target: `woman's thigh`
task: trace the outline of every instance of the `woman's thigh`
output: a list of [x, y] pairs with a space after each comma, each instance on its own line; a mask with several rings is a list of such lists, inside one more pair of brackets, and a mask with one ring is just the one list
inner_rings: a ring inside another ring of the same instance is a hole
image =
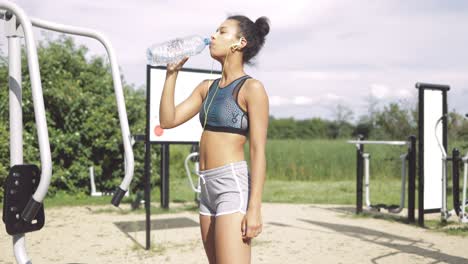
[[251, 251], [250, 241], [243, 241], [242, 236], [241, 224], [244, 216], [242, 213], [235, 213], [231, 214], [221, 215], [216, 217], [215, 234], [215, 239], [216, 243], [215, 247], [216, 255], [216, 264], [246, 264], [250, 263]]
[[215, 251], [215, 217], [213, 216], [200, 215], [200, 223], [201, 233], [202, 239], [206, 254], [210, 264], [216, 264]]

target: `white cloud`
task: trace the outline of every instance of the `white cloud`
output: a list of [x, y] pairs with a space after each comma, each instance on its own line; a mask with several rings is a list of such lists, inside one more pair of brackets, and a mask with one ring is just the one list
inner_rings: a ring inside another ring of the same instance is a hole
[[305, 96], [297, 96], [293, 98], [292, 102], [296, 105], [306, 105], [311, 104], [317, 101], [315, 99]]
[[291, 77], [294, 78], [298, 78], [312, 80], [322, 80], [320, 81], [327, 80], [358, 80], [361, 78], [361, 74], [357, 72], [339, 72], [335, 71], [335, 72], [331, 71], [325, 72], [327, 71], [313, 71], [297, 70], [293, 70], [295, 71], [290, 71]]
[[269, 102], [270, 106], [279, 106], [286, 105], [290, 104], [290, 101], [286, 98], [279, 96], [270, 96], [269, 98]]
[[371, 84], [370, 88], [371, 90], [371, 95], [379, 99], [381, 99], [386, 98], [389, 94], [390, 90], [387, 86], [380, 84]]
[[289, 96], [291, 97], [283, 96], [270, 96], [270, 106], [284, 106], [293, 105], [297, 106], [318, 105], [323, 105], [334, 104], [338, 101], [343, 100], [343, 98], [332, 93], [327, 93], [322, 95], [313, 97], [300, 95], [301, 96]]

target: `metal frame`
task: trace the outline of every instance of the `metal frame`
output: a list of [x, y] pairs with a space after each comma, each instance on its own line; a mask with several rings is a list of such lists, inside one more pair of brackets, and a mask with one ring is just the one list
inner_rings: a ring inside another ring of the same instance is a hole
[[[415, 143], [416, 139], [414, 136], [410, 136], [407, 141], [371, 141], [361, 140], [362, 136], [357, 140], [351, 140], [346, 142], [356, 145], [357, 153], [357, 183], [356, 214], [363, 212], [362, 199], [363, 192], [362, 188], [364, 176], [364, 180], [366, 203], [366, 210], [373, 210], [377, 209], [379, 212], [381, 208], [386, 208], [389, 212], [397, 214], [401, 212], [404, 207], [405, 200], [406, 182], [407, 178], [408, 178], [408, 222], [414, 222], [414, 208], [415, 200], [414, 202], [415, 182], [415, 160], [416, 155], [415, 148]], [[402, 182], [401, 187], [400, 203], [399, 206], [389, 206], [380, 204], [373, 206], [370, 199], [370, 175], [369, 171], [370, 161], [370, 154], [364, 152], [364, 144], [384, 145], [403, 146], [408, 146], [408, 151], [400, 156], [402, 163], [401, 178]], [[406, 167], [406, 162], [408, 162], [408, 167]], [[408, 171], [408, 177], [407, 177], [407, 169]]]
[[[32, 27], [33, 26], [60, 32], [90, 37], [99, 40], [104, 46], [109, 56], [111, 65], [115, 92], [116, 97], [125, 153], [125, 177], [118, 189], [125, 194], [133, 177], [134, 163], [134, 158], [130, 140], [130, 134], [119, 70], [115, 54], [110, 43], [104, 35], [92, 30], [53, 23], [38, 19], [29, 18], [19, 6], [9, 0], [0, 0], [0, 19], [6, 20], [6, 34], [8, 38], [9, 52], [9, 83], [10, 137], [10, 165], [12, 166], [23, 163], [23, 124], [21, 103], [22, 99], [21, 82], [21, 50], [19, 38], [24, 36], [31, 83], [32, 95], [39, 144], [41, 175], [39, 185], [26, 207], [21, 214], [24, 221], [29, 222], [35, 217], [47, 193], [52, 174], [52, 164], [49, 140], [41, 82], [37, 52]], [[17, 263], [32, 263], [26, 252], [24, 233], [13, 236], [14, 253]], [[117, 207], [121, 199], [117, 191], [112, 202]]]
[[[29, 222], [36, 216], [37, 212], [42, 205], [43, 200], [49, 187], [52, 173], [52, 163], [42, 89], [37, 52], [32, 27], [32, 23], [24, 11], [17, 5], [9, 1], [0, 1], [0, 9], [8, 11], [8, 15], [5, 11], [1, 12], [1, 18], [6, 20], [6, 31], [8, 39], [9, 51], [9, 87], [10, 135], [12, 136], [10, 142], [10, 164], [11, 166], [23, 163], [23, 128], [21, 100], [22, 100], [21, 75], [21, 48], [19, 38], [24, 34], [27, 57], [31, 83], [33, 104], [38, 136], [40, 156], [41, 177], [38, 188], [31, 198], [27, 206], [21, 214], [24, 221]], [[13, 235], [13, 247], [14, 253], [17, 263], [31, 263], [26, 251], [25, 240], [25, 234]]]
[[[425, 90], [437, 90], [442, 92], [442, 114], [444, 117], [447, 113], [447, 93], [450, 89], [450, 86], [446, 85], [433, 84], [423, 83], [416, 83], [415, 87], [418, 89], [418, 111], [419, 116], [418, 119], [418, 132], [419, 136], [418, 151], [418, 169], [419, 167], [418, 176], [418, 223], [420, 226], [424, 226], [424, 215], [428, 213], [439, 213], [441, 209], [426, 210], [424, 206], [424, 190], [425, 180], [424, 173], [425, 175], [424, 166], [425, 162], [424, 157], [425, 144], [424, 139], [424, 126], [425, 122], [424, 117], [424, 105], [425, 107], [424, 94]], [[442, 121], [443, 126], [442, 131], [442, 144], [444, 149], [447, 149], [448, 140], [447, 135], [447, 123], [445, 117]]]
[[114, 89], [122, 135], [125, 157], [124, 156], [125, 164], [125, 175], [123, 181], [117, 189], [111, 202], [113, 205], [118, 207], [122, 198], [128, 190], [133, 177], [134, 167], [134, 156], [131, 141], [131, 137], [126, 109], [120, 72], [115, 53], [110, 41], [108, 40], [106, 36], [99, 32], [91, 29], [65, 25], [51, 22], [35, 18], [31, 19], [33, 26], [58, 32], [88, 37], [98, 40], [105, 48], [109, 58], [111, 66], [111, 70], [113, 79]]
[[467, 198], [468, 178], [468, 152], [462, 159], [462, 160], [464, 167], [463, 186], [462, 199], [462, 203], [460, 207], [459, 218], [461, 223], [468, 223], [468, 219], [467, 206], [468, 208], [467, 201], [468, 203]]

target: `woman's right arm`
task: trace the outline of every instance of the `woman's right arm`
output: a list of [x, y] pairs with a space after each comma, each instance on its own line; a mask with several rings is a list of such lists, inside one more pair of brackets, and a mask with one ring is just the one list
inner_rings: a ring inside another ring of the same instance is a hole
[[166, 76], [160, 103], [159, 116], [160, 125], [163, 129], [174, 128], [184, 123], [189, 120], [198, 113], [203, 101], [203, 96], [207, 90], [209, 84], [207, 80], [203, 81], [195, 88], [190, 96], [181, 103], [175, 106], [174, 99], [175, 86], [178, 73], [182, 66], [187, 60], [187, 58], [174, 65], [168, 65], [167, 69]]

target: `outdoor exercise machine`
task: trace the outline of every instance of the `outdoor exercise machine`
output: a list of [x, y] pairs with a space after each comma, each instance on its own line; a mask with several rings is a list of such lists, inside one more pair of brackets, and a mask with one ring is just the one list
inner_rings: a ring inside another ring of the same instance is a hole
[[[58, 24], [38, 19], [29, 18], [19, 6], [10, 1], [0, 0], [0, 19], [5, 20], [5, 33], [8, 40], [9, 80], [10, 160], [10, 171], [5, 183], [3, 214], [2, 219], [6, 226], [7, 233], [13, 236], [13, 242], [14, 252], [17, 263], [32, 263], [26, 252], [25, 241], [25, 233], [39, 230], [44, 226], [45, 220], [44, 210], [42, 202], [47, 193], [52, 174], [52, 165], [50, 148], [38, 60], [37, 51], [32, 29], [33, 26], [59, 32], [95, 38], [103, 44], [110, 58], [114, 87], [122, 133], [125, 156], [125, 178], [117, 189], [111, 202], [117, 207], [128, 189], [133, 176], [134, 159], [130, 141], [130, 135], [119, 69], [114, 51], [109, 41], [101, 34], [93, 30]], [[36, 165], [24, 164], [23, 159], [23, 132], [21, 72], [21, 38], [24, 38], [31, 82], [32, 95], [39, 145], [41, 170]]]
[[[192, 178], [192, 174], [199, 176], [199, 152], [198, 145], [194, 144], [195, 145], [192, 145], [191, 153], [187, 156], [184, 162], [184, 164], [189, 182], [191, 189], [194, 191], [195, 195], [195, 203], [196, 201], [198, 205], [200, 201], [201, 186], [200, 188], [200, 179], [198, 176], [197, 185], [195, 187], [194, 182]], [[189, 161], [193, 161], [193, 170], [190, 169]]]
[[[414, 222], [414, 216], [415, 196], [414, 198], [415, 188], [416, 162], [416, 140], [415, 136], [410, 136], [407, 141], [377, 141], [365, 140], [361, 137], [356, 140], [351, 140], [347, 142], [355, 145], [357, 150], [356, 153], [357, 160], [356, 181], [357, 182], [356, 189], [356, 213], [361, 213], [363, 210], [363, 178], [364, 182], [365, 201], [366, 205], [365, 209], [373, 211], [381, 211], [381, 209], [385, 209], [391, 213], [397, 214], [401, 212], [405, 206], [405, 192], [408, 192], [408, 222]], [[364, 152], [364, 145], [373, 145], [402, 146], [407, 146], [407, 152], [401, 155], [400, 154], [401, 166], [401, 183], [400, 202], [398, 205], [376, 204], [371, 204], [370, 185], [370, 154]], [[406, 182], [408, 179], [408, 188], [406, 191]]]
[[[460, 223], [468, 223], [468, 218], [466, 210], [467, 204], [467, 189], [468, 167], [468, 153], [463, 157], [460, 156], [460, 152], [456, 147], [452, 151], [452, 155], [450, 158], [445, 149], [441, 144], [439, 139], [436, 133], [436, 137], [442, 156], [442, 198], [441, 221], [446, 222], [454, 213], [458, 216]], [[447, 177], [448, 173], [448, 164], [451, 160], [452, 164], [452, 183], [453, 205], [453, 211], [448, 209], [447, 193], [448, 183]], [[462, 201], [460, 201], [459, 193], [460, 193], [459, 181], [460, 165], [462, 162], [464, 165], [464, 173], [462, 194], [463, 196]], [[447, 119], [446, 114], [445, 116], [440, 117], [436, 124], [435, 129], [437, 132], [438, 127], [442, 121]]]
[[[418, 170], [418, 224], [424, 227], [424, 215], [431, 213], [440, 213], [443, 222], [450, 216], [447, 206], [447, 161], [454, 161], [453, 169], [454, 203], [454, 209], [466, 222], [465, 205], [460, 208], [458, 194], [459, 190], [458, 186], [459, 162], [464, 162], [466, 168], [465, 173], [468, 178], [468, 155], [460, 159], [458, 150], [454, 149], [452, 157], [447, 157], [446, 151], [448, 142], [447, 135], [447, 93], [451, 87], [447, 85], [420, 83], [415, 83], [418, 90], [418, 154], [416, 156], [415, 137], [409, 137], [408, 141], [349, 141], [357, 146], [357, 162], [356, 213], [362, 213], [362, 193], [363, 176], [365, 173], [366, 199], [367, 209], [378, 209], [385, 208], [391, 213], [400, 213], [404, 203], [405, 173], [404, 159], [408, 161], [408, 222], [414, 222], [416, 182], [415, 178], [416, 166]], [[363, 144], [408, 145], [408, 153], [400, 157], [402, 161], [402, 187], [399, 206], [375, 205], [370, 204], [369, 167], [369, 154], [364, 153]], [[466, 203], [466, 184], [464, 183], [464, 203]]]

